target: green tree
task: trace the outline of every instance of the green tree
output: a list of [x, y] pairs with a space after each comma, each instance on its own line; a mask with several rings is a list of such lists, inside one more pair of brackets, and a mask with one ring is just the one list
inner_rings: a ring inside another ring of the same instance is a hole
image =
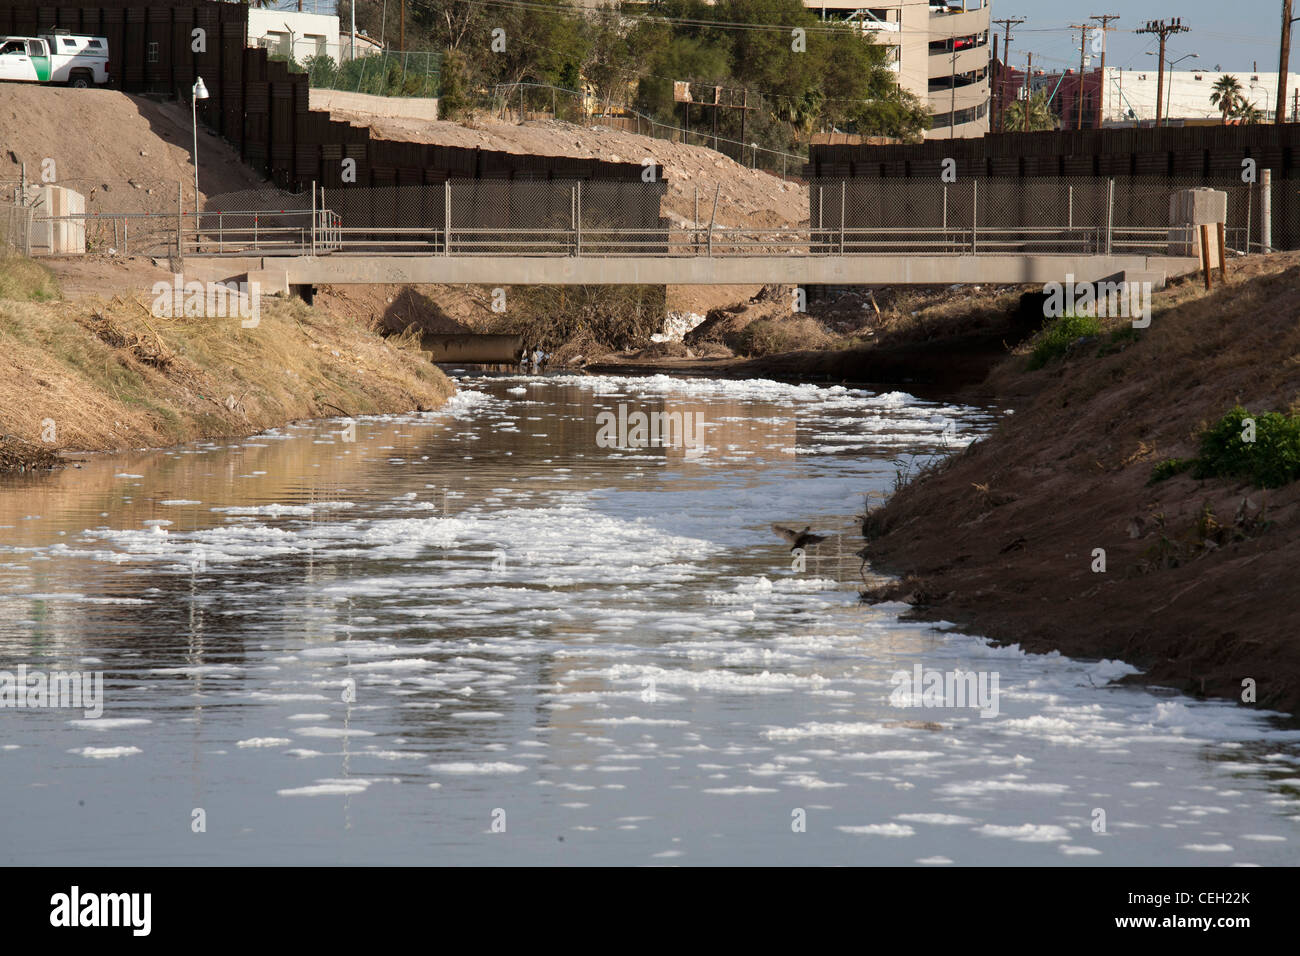
[[1234, 114], [1242, 97], [1242, 88], [1237, 78], [1231, 75], [1222, 75], [1213, 85], [1209, 99], [1211, 104], [1217, 106], [1222, 115], [1222, 121], [1226, 125], [1229, 116]]
[[1026, 107], [1028, 111], [1028, 131], [1055, 130], [1059, 121], [1057, 116], [1051, 111], [1046, 90], [1040, 90], [1032, 94], [1027, 103], [1024, 99], [1017, 100], [1008, 106], [1006, 112], [1006, 128], [1011, 131], [1022, 131], [1026, 129]]

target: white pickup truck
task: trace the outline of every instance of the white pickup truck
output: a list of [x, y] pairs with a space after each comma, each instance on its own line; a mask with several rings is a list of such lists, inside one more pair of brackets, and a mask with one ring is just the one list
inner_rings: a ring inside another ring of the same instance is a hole
[[81, 88], [107, 84], [109, 77], [108, 40], [104, 38], [59, 33], [34, 37], [7, 36], [0, 39], [0, 80], [6, 80], [48, 83], [62, 83]]

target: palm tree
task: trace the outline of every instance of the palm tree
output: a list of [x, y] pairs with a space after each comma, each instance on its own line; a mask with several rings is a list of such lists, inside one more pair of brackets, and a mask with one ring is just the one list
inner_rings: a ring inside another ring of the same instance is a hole
[[1046, 90], [1040, 90], [1032, 94], [1028, 102], [1028, 123], [1026, 127], [1026, 100], [1017, 100], [1007, 107], [1006, 116], [1006, 130], [1011, 131], [1025, 131], [1052, 130], [1057, 128], [1058, 120], [1050, 109]]
[[1256, 106], [1250, 101], [1241, 100], [1234, 109], [1233, 115], [1243, 123], [1259, 123], [1264, 121], [1264, 112]]
[[1233, 115], [1241, 100], [1242, 88], [1237, 78], [1231, 75], [1222, 75], [1213, 86], [1210, 101], [1212, 105], [1217, 105], [1222, 115], [1225, 126], [1229, 116]]

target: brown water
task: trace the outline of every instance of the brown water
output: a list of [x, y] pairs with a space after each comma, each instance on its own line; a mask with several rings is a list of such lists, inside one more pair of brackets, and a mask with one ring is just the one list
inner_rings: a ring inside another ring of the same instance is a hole
[[[852, 517], [868, 494], [887, 495], [900, 468], [973, 439], [991, 421], [987, 413], [906, 396], [757, 382], [561, 377], [462, 380], [463, 393], [445, 411], [359, 420], [310, 423], [242, 441], [100, 457], [45, 479], [8, 479], [0, 490], [0, 668], [102, 674], [104, 714], [91, 720], [76, 708], [0, 708], [0, 861], [56, 863], [1161, 863], [1296, 862], [1297, 737], [1228, 706], [1107, 684], [1125, 665], [1035, 656], [897, 618], [902, 606], [863, 607]], [[706, 448], [603, 448], [599, 414], [624, 411], [702, 413]], [[996, 713], [899, 695], [895, 674], [921, 670], [997, 677]], [[775, 520], [830, 535], [800, 565], [768, 525]]]

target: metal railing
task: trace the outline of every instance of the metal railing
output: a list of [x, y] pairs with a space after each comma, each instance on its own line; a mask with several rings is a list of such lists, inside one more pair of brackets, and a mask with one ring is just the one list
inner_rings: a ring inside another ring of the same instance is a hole
[[[333, 227], [329, 251], [344, 255], [578, 257], [613, 258], [623, 257], [740, 258], [769, 256], [800, 257], [925, 255], [931, 256], [1163, 254], [1169, 242], [1169, 228], [1117, 228], [1114, 235], [1126, 237], [1110, 244], [1104, 228], [1059, 226], [962, 228], [951, 227], [814, 229], [805, 227], [783, 229], [711, 226], [697, 229], [535, 228], [467, 228], [444, 230], [415, 227], [395, 227], [378, 232], [374, 227]], [[318, 252], [327, 244], [317, 241]]]
[[[1168, 193], [1144, 192], [1134, 221], [1116, 222], [1115, 187], [1107, 181], [1063, 181], [1016, 189], [1011, 182], [978, 182], [949, 186], [923, 180], [813, 182], [808, 193], [810, 223], [799, 227], [737, 225], [720, 222], [721, 210], [736, 211], [736, 200], [719, 206], [720, 188], [697, 190], [695, 200], [665, 193], [664, 183], [593, 181], [464, 179], [423, 186], [315, 188], [300, 194], [257, 189], [214, 197], [202, 212], [183, 209], [178, 190], [175, 207], [162, 211], [168, 190], [160, 190], [151, 211], [94, 211], [52, 218], [28, 209], [23, 215], [38, 224], [70, 223], [84, 231], [86, 251], [123, 254], [231, 256], [316, 256], [325, 255], [575, 257], [795, 257], [1163, 254], [1169, 249], [1171, 229], [1157, 221], [1168, 209]], [[1235, 225], [1229, 201], [1228, 247], [1243, 248], [1251, 227], [1249, 204]]]

